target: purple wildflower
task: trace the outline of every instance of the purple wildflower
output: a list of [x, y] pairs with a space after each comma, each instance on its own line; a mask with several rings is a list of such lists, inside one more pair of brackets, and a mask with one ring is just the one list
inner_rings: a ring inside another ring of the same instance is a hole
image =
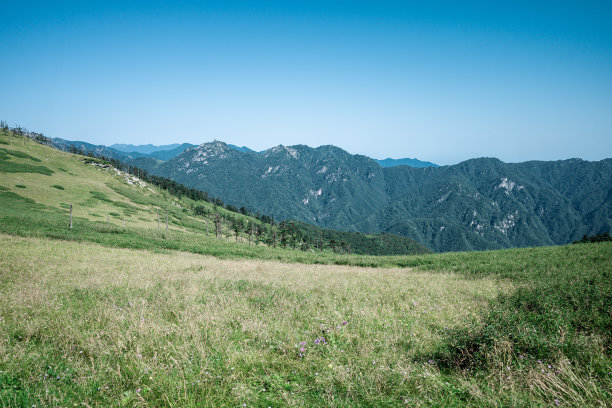
[[343, 321], [342, 324], [344, 326], [346, 326], [348, 323], [348, 321]]

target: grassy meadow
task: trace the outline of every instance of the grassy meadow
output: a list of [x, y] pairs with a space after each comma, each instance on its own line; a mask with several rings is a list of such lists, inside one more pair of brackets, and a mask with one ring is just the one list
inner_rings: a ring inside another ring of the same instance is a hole
[[[105, 247], [96, 244], [2, 235], [0, 239], [0, 369], [0, 400], [3, 406], [245, 406], [553, 406], [606, 406], [610, 400], [610, 359], [604, 348], [605, 334], [575, 335], [587, 361], [568, 359], [560, 350], [545, 356], [516, 350], [511, 338], [500, 336], [477, 365], [463, 368], [447, 364], [447, 350], [462, 330], [483, 331], [494, 300], [517, 293], [518, 282], [479, 274], [468, 275], [440, 270], [383, 269], [330, 265], [308, 265], [260, 260], [224, 259], [182, 252], [156, 253], [149, 251]], [[555, 248], [543, 248], [531, 256], [544, 264], [555, 258]], [[575, 258], [585, 254], [591, 245], [578, 245], [566, 248]], [[605, 257], [612, 253], [611, 245], [592, 244]]]
[[[61, 152], [4, 133], [0, 139], [0, 406], [13, 407], [220, 407], [405, 407], [436, 406], [597, 407], [612, 406], [612, 243], [598, 243], [498, 251], [407, 256], [368, 256], [286, 250], [213, 237], [210, 219], [192, 215], [189, 199], [178, 199], [120, 173], [83, 162], [83, 157]], [[169, 228], [156, 220], [168, 208]], [[73, 207], [73, 229], [68, 228], [70, 203]]]

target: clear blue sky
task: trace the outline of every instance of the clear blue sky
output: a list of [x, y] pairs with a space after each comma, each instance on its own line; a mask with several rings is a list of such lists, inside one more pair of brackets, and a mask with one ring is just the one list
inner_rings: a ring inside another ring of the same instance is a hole
[[199, 1], [195, 2], [51, 1], [0, 1], [0, 119], [52, 136], [98, 143], [168, 144], [174, 142], [200, 143], [216, 139], [259, 150], [280, 144], [334, 145], [377, 158], [415, 157], [449, 165], [472, 157], [491, 156], [507, 161], [548, 160], [576, 157], [594, 160], [612, 156], [612, 1], [585, 1], [431, 2], [387, 1]]

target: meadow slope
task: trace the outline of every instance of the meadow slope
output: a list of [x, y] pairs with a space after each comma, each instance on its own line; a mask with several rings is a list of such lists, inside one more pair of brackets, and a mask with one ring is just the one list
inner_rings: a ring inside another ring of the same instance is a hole
[[[344, 266], [291, 264], [260, 260], [223, 259], [182, 252], [155, 253], [150, 251], [112, 248], [89, 243], [0, 235], [0, 403], [4, 406], [181, 406], [275, 407], [288, 406], [555, 406], [606, 406], [610, 400], [610, 360], [604, 333], [575, 336], [588, 362], [555, 352], [545, 357], [513, 349], [512, 338], [499, 335], [481, 364], [463, 368], [448, 365], [446, 350], [463, 330], [476, 333], [487, 327], [487, 318], [497, 298], [516, 295], [525, 277], [513, 279], [509, 269], [503, 279], [494, 274], [478, 273], [478, 257], [462, 260], [474, 270], [469, 274], [451, 273], [431, 262], [425, 270], [365, 268]], [[523, 255], [523, 262], [537, 263], [537, 274], [549, 267], [570, 277], [571, 260], [591, 259], [590, 269], [608, 272], [612, 244], [591, 244], [557, 248], [539, 248], [537, 253]], [[556, 250], [568, 252], [565, 260]], [[559, 320], [562, 330], [571, 327]]]

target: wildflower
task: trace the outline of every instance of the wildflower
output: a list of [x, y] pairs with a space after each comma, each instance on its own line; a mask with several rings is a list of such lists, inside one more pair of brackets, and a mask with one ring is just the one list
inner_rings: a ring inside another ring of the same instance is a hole
[[302, 342], [300, 342], [299, 345], [302, 346], [306, 346], [307, 343], [304, 341]]
[[434, 364], [434, 360], [433, 359], [429, 359], [431, 360], [428, 360], [429, 365], [430, 364]]
[[342, 324], [344, 326], [346, 326], [348, 323], [348, 321], [343, 321]]
[[301, 353], [305, 352], [306, 349], [303, 347], [301, 347], [300, 350], [300, 352], [303, 352]]
[[141, 392], [141, 388], [137, 388], [139, 389], [136, 389], [136, 393], [140, 393]]

